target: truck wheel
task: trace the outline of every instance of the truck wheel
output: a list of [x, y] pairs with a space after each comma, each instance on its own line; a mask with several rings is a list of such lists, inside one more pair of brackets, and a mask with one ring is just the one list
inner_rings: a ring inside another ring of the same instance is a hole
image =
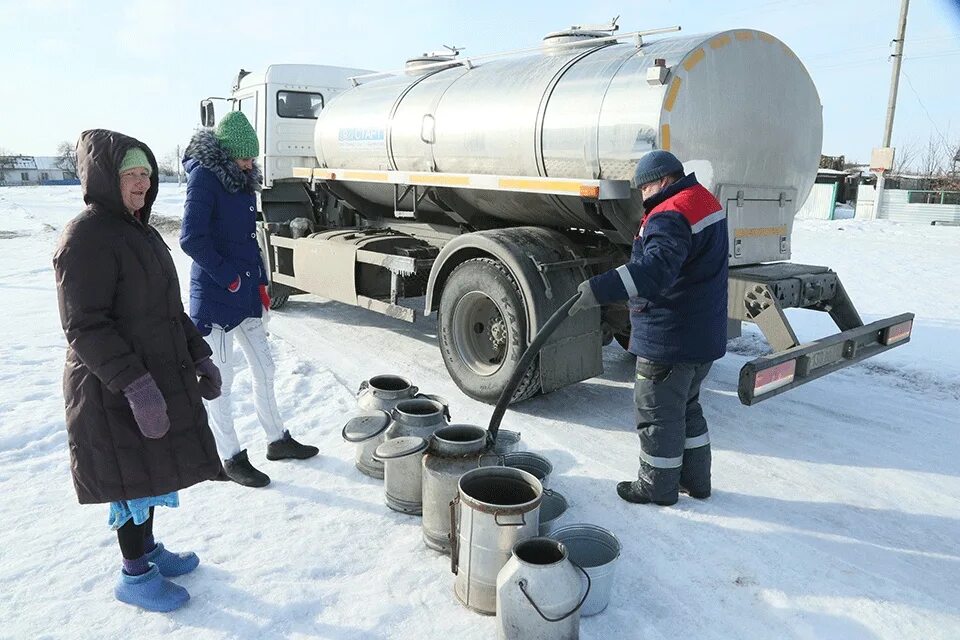
[[[474, 399], [493, 404], [502, 392], [527, 346], [525, 310], [519, 289], [506, 268], [497, 261], [486, 258], [475, 258], [460, 264], [450, 275], [441, 294], [438, 323], [440, 348], [445, 365], [451, 377], [464, 393]], [[526, 372], [511, 401], [517, 402], [535, 395], [540, 389], [539, 364], [536, 360]]]

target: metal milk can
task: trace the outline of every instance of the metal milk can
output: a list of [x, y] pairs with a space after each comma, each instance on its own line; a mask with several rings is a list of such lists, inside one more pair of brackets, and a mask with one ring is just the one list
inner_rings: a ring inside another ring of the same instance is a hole
[[536, 537], [519, 542], [514, 548], [512, 556], [498, 574], [496, 598], [498, 640], [575, 640], [579, 639], [580, 610], [590, 590], [590, 575], [572, 563], [563, 544], [550, 538]]
[[409, 436], [400, 436], [386, 441], [378, 446], [374, 454], [375, 458], [383, 462], [385, 467], [384, 478], [384, 486], [385, 502], [389, 508], [402, 513], [419, 515], [422, 509], [421, 460], [428, 446], [427, 441], [422, 438]]
[[487, 447], [486, 430], [479, 426], [467, 425], [448, 425], [434, 432], [428, 451], [422, 461], [422, 488], [423, 508], [422, 533], [425, 544], [430, 548], [448, 554], [450, 550], [450, 526], [449, 504], [457, 495], [459, 478], [466, 472], [478, 467], [480, 458]]
[[422, 396], [400, 401], [391, 412], [392, 422], [385, 434], [386, 440], [403, 436], [415, 436], [429, 440], [436, 429], [447, 426], [449, 419], [449, 408], [440, 401], [427, 397]]
[[355, 451], [355, 465], [363, 474], [376, 478], [383, 478], [384, 470], [383, 463], [373, 457], [375, 450], [383, 441], [383, 436], [390, 423], [390, 415], [383, 411], [376, 410], [372, 411], [366, 411], [352, 418], [347, 422], [342, 431], [342, 436], [345, 441], [356, 444]]
[[[380, 422], [381, 418], [372, 418], [375, 412], [383, 411], [389, 414], [399, 401], [415, 397], [419, 390], [403, 377], [388, 374], [374, 376], [360, 384], [357, 394], [357, 401], [360, 412], [356, 417], [351, 419], [344, 428], [344, 439], [357, 444], [356, 459], [356, 466], [363, 474], [376, 478], [383, 478], [383, 464], [372, 457], [373, 452], [385, 438], [384, 433], [389, 425], [389, 416], [385, 427], [369, 438], [364, 436], [367, 429], [373, 429], [372, 424]], [[348, 430], [354, 439], [347, 437]], [[352, 422], [358, 418], [364, 419], [357, 422]], [[369, 424], [362, 424], [366, 420]]]
[[459, 601], [472, 610], [490, 615], [496, 612], [496, 594], [497, 574], [510, 558], [514, 545], [518, 542], [538, 535], [539, 509], [542, 498], [542, 487], [535, 477], [522, 470], [503, 467], [482, 467], [465, 472], [458, 482], [458, 495], [450, 505], [452, 538], [451, 569], [456, 575], [455, 594]]

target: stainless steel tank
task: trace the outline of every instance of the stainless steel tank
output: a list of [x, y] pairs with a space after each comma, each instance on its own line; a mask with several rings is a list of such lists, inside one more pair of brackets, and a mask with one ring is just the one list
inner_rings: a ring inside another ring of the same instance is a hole
[[[371, 80], [339, 95], [321, 112], [314, 134], [319, 165], [326, 168], [426, 171], [577, 178], [630, 179], [637, 159], [654, 148], [672, 150], [707, 188], [719, 196], [724, 185], [758, 187], [784, 191], [795, 206], [804, 201], [814, 182], [821, 148], [822, 122], [820, 98], [804, 66], [786, 45], [767, 33], [745, 29], [701, 35], [659, 39], [641, 45], [608, 42], [557, 49], [547, 40], [539, 52], [420, 72]], [[512, 223], [593, 229], [598, 227], [577, 198], [459, 189], [455, 193], [462, 204]], [[393, 190], [389, 185], [347, 183], [346, 187], [357, 196], [393, 209]], [[765, 209], [759, 216], [780, 215]], [[792, 225], [792, 205], [786, 225]]]

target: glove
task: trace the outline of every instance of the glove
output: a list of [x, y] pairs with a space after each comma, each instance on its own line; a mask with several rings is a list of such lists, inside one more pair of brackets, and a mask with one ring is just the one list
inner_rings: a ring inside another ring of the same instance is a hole
[[239, 274], [234, 281], [227, 287], [228, 291], [232, 293], [236, 293], [240, 288], [241, 283], [241, 279]]
[[569, 310], [568, 315], [572, 316], [583, 310], [599, 306], [599, 304], [593, 291], [589, 280], [585, 280], [577, 287], [581, 295]]
[[219, 369], [208, 356], [196, 364], [196, 369], [201, 396], [206, 400], [212, 400], [217, 398], [221, 395], [222, 379]]
[[144, 436], [151, 439], [160, 439], [169, 431], [170, 421], [167, 412], [167, 405], [151, 374], [147, 373], [135, 380], [122, 390], [130, 406], [138, 427]]
[[259, 285], [259, 293], [262, 304], [265, 309], [270, 309], [271, 301], [266, 285]]

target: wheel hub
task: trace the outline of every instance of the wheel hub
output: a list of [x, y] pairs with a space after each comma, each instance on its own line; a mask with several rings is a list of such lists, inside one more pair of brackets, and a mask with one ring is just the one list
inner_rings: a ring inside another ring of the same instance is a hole
[[502, 367], [508, 344], [508, 329], [502, 313], [494, 301], [483, 292], [473, 291], [463, 296], [457, 303], [453, 312], [452, 332], [453, 343], [462, 362], [478, 375], [487, 376], [495, 374]]

